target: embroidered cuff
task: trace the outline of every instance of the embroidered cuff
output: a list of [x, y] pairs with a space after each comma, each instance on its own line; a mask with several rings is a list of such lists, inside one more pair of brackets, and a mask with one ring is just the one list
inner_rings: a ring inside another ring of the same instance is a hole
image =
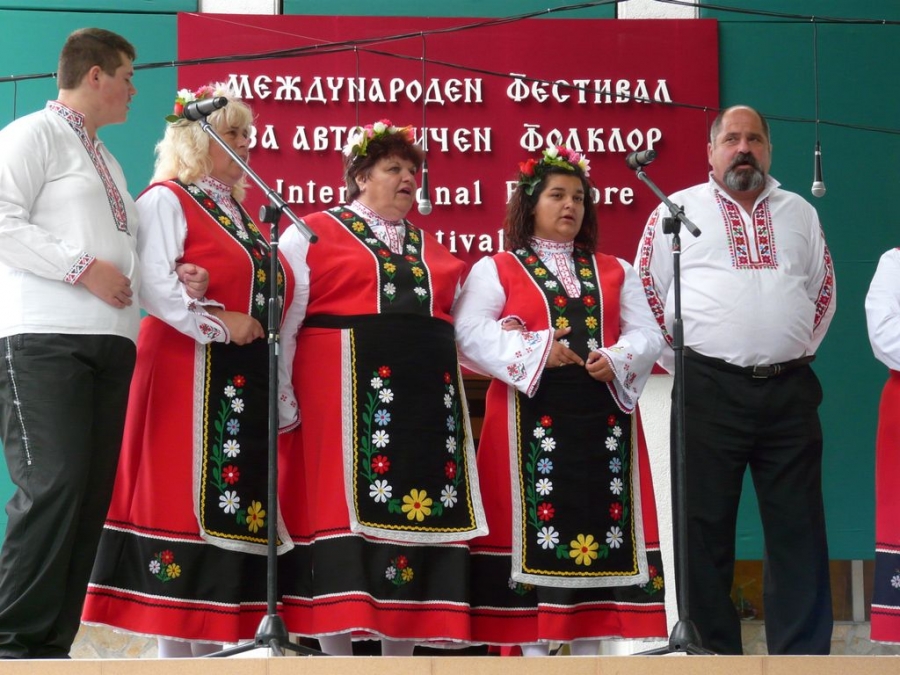
[[76, 262], [68, 271], [64, 278], [65, 283], [73, 285], [77, 283], [80, 278], [87, 269], [95, 260], [95, 256], [86, 253], [82, 253]]

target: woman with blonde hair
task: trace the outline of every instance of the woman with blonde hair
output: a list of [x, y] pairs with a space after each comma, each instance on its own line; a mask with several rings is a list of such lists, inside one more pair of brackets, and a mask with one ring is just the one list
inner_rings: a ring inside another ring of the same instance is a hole
[[[183, 118], [183, 109], [192, 101], [224, 95], [229, 103], [207, 117], [213, 129], [246, 162], [253, 119], [250, 108], [222, 85], [209, 85], [194, 91], [180, 90], [158, 151], [152, 185], [137, 199], [142, 231], [138, 243], [144, 282], [139, 301], [148, 314], [141, 325], [136, 369], [131, 388], [124, 442], [113, 496], [83, 614], [83, 621], [141, 634], [158, 635], [160, 657], [197, 656], [252, 636], [266, 612], [268, 351], [264, 336], [271, 283], [277, 284], [280, 314], [289, 305], [293, 282], [288, 268], [282, 265], [276, 279], [270, 278], [271, 247], [239, 202], [245, 191], [243, 168], [196, 123]], [[182, 260], [205, 267], [211, 276], [205, 298], [195, 301], [184, 295], [175, 267]], [[292, 546], [283, 529], [279, 528], [279, 552]]]

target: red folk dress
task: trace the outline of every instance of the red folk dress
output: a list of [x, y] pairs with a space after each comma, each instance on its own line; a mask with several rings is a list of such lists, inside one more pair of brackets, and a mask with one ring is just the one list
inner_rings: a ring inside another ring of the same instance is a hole
[[[113, 495], [83, 613], [83, 621], [147, 635], [225, 643], [252, 638], [266, 611], [266, 588], [268, 364], [266, 339], [242, 346], [222, 343], [224, 329], [203, 311], [197, 325], [208, 341], [202, 342], [153, 316], [144, 317], [139, 335], [137, 363], [132, 383], [123, 446]], [[270, 249], [266, 240], [244, 211], [241, 228], [200, 188], [174, 181], [161, 184], [176, 194], [187, 223], [183, 260], [205, 266], [211, 275], [207, 296], [230, 310], [249, 313], [267, 327]], [[282, 264], [277, 282], [284, 306], [290, 303], [294, 280], [287, 266]], [[285, 551], [291, 545], [282, 526], [280, 548]]]
[[[469, 641], [469, 539], [485, 531], [469, 424], [450, 311], [464, 266], [432, 237], [404, 220], [402, 245], [396, 253], [376, 237], [362, 216], [349, 208], [338, 208], [304, 218], [319, 239], [303, 253], [297, 232], [285, 233], [281, 249], [301, 280], [308, 270], [308, 304], [296, 341], [292, 381], [300, 412], [300, 428], [282, 436], [282, 495], [293, 489], [295, 498], [284, 502], [284, 520], [297, 546], [282, 559], [281, 580], [285, 620], [291, 631], [313, 636], [350, 633], [355, 637], [426, 641]], [[291, 318], [287, 318], [283, 338], [287, 344], [294, 338]]]
[[[615, 637], [632, 638], [665, 637], [664, 580], [648, 454], [632, 399], [626, 405], [613, 385], [597, 382], [582, 367], [543, 368], [550, 348], [544, 337], [550, 328], [572, 327], [565, 339], [583, 358], [596, 348], [619, 349], [625, 267], [613, 256], [574, 251], [574, 271], [582, 292], [574, 298], [559, 292], [563, 285], [529, 248], [494, 256], [493, 261], [506, 306], [499, 308], [466, 298], [496, 296], [471, 275], [456, 315], [461, 330], [481, 325], [478, 340], [459, 336], [467, 361], [496, 376], [487, 392], [485, 416], [478, 448], [478, 463], [489, 534], [472, 541], [472, 635], [474, 641], [502, 645]], [[522, 341], [510, 362], [492, 361], [498, 353], [478, 344], [490, 334], [485, 322], [496, 323], [504, 317], [514, 317], [526, 327], [522, 333], [506, 333], [504, 339]], [[539, 385], [529, 396], [501, 379], [503, 371], [511, 382], [528, 381], [534, 376], [521, 359], [543, 350]], [[619, 365], [628, 384], [641, 376], [628, 370], [631, 353]], [[648, 308], [641, 303], [646, 325], [645, 334], [652, 336], [653, 321]], [[647, 343], [647, 369], [658, 354], [658, 346]], [[633, 297], [644, 303], [636, 276], [633, 272]], [[489, 307], [499, 311], [496, 317], [485, 315]]]

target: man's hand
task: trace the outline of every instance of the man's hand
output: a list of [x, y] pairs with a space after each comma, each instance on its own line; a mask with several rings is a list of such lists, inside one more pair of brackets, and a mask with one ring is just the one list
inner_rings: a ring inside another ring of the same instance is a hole
[[99, 259], [95, 259], [81, 275], [77, 282], [85, 286], [87, 290], [114, 308], [121, 309], [132, 305], [132, 292], [130, 279], [121, 272], [113, 263]]
[[204, 297], [208, 288], [209, 282], [209, 274], [206, 269], [197, 265], [189, 263], [177, 264], [175, 271], [180, 282], [185, 286], [188, 296], [195, 300]]

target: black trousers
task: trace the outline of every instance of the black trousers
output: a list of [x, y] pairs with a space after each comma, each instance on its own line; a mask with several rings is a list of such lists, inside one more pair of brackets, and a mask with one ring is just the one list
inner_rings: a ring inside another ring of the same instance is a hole
[[769, 379], [756, 379], [744, 374], [723, 372], [712, 365], [687, 358], [684, 367], [687, 506], [688, 606], [689, 618], [697, 625], [704, 647], [721, 654], [742, 654], [740, 620], [730, 596], [734, 575], [736, 522], [744, 474], [749, 467], [758, 500], [765, 541], [764, 580], [764, 602], [767, 643], [769, 654], [829, 654], [833, 624], [828, 555], [821, 484], [822, 436], [818, 410], [823, 394], [817, 377], [809, 366], [803, 366]]
[[66, 658], [78, 630], [85, 594], [112, 491], [121, 443], [130, 381], [135, 361], [135, 344], [117, 335], [22, 334], [0, 339], [0, 433], [8, 471], [16, 490], [6, 507], [8, 525], [0, 556], [0, 658]]

